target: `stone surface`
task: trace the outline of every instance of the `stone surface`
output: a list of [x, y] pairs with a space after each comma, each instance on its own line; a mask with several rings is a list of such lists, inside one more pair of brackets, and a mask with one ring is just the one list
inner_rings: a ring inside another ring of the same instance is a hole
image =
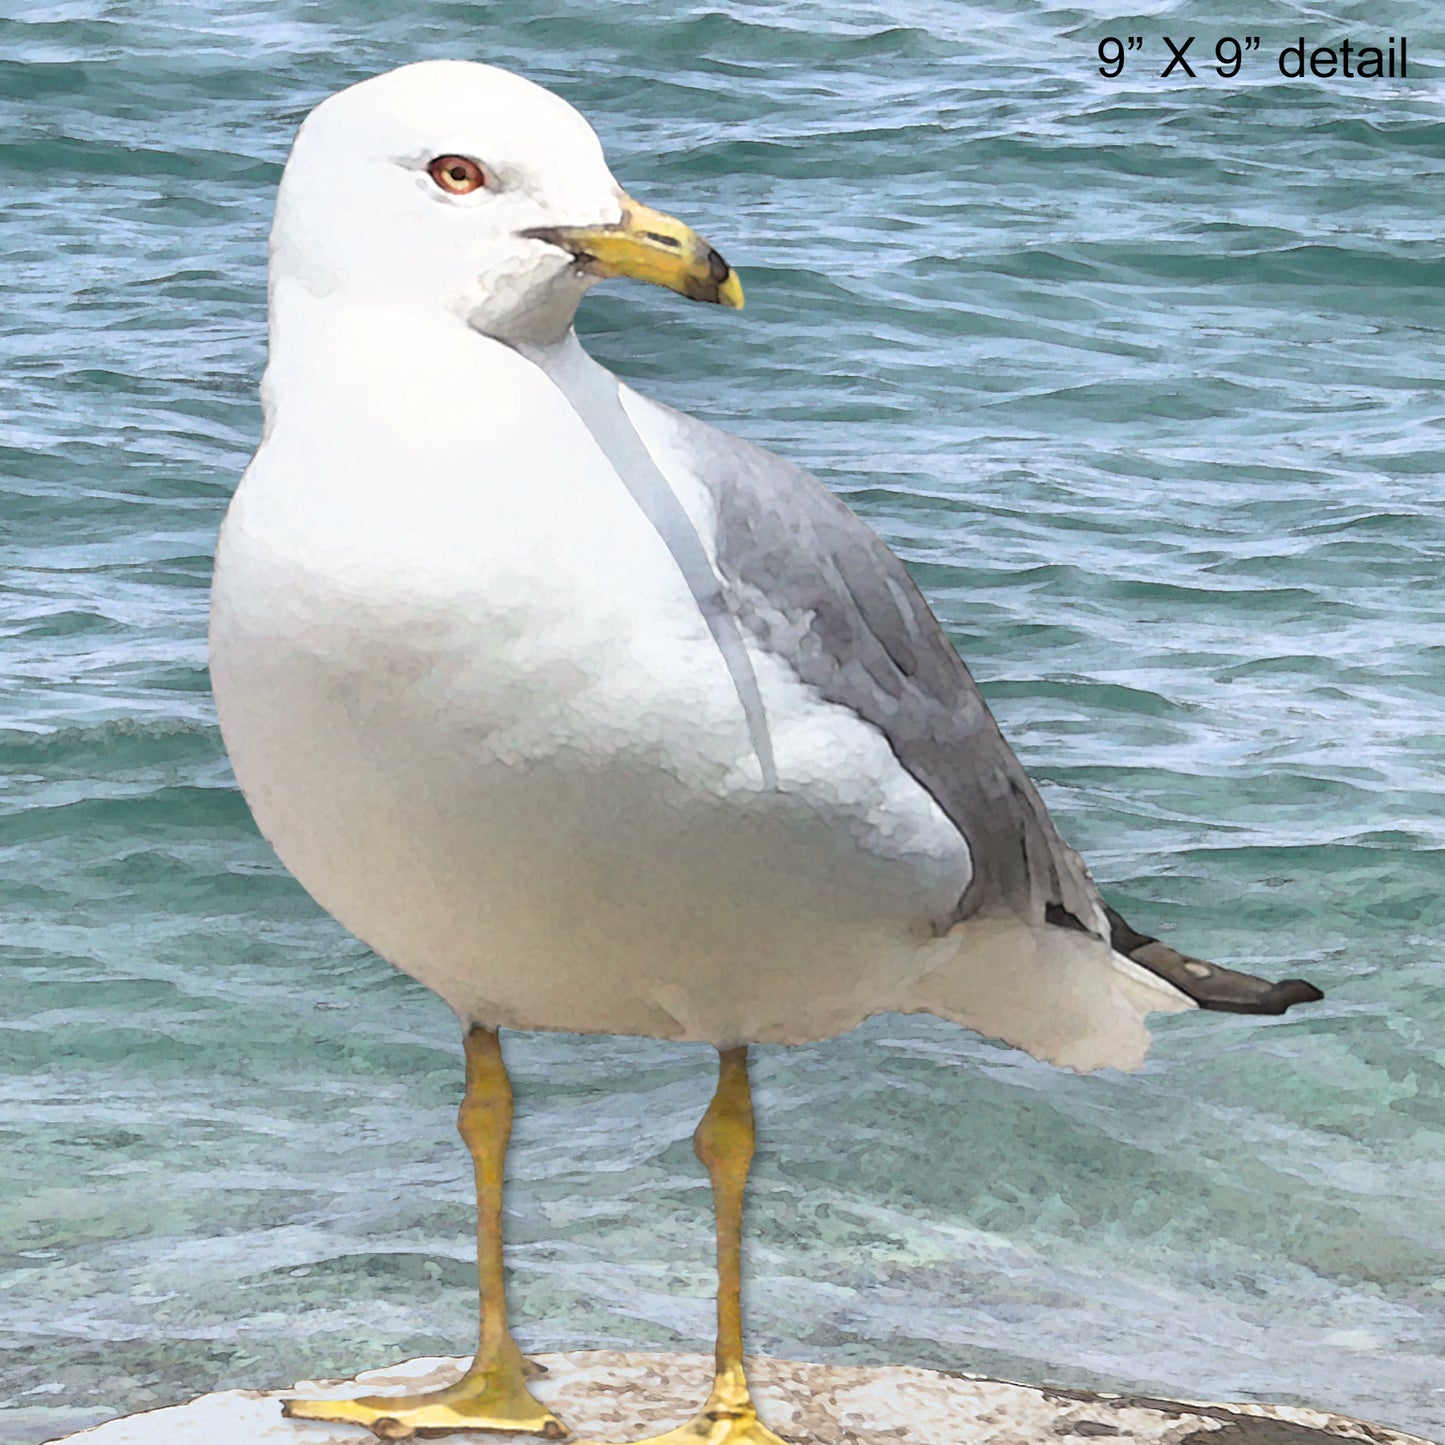
[[[1088, 1436], [1171, 1445], [1329, 1445], [1342, 1440], [1371, 1445], [1429, 1445], [1412, 1435], [1323, 1411], [1281, 1406], [1188, 1403], [1074, 1390], [1038, 1388], [980, 1377], [899, 1366], [845, 1368], [760, 1358], [747, 1363], [761, 1417], [786, 1441], [811, 1445], [1077, 1445]], [[356, 1382], [309, 1381], [283, 1392], [229, 1391], [114, 1421], [64, 1438], [75, 1445], [367, 1445], [375, 1438], [359, 1427], [284, 1420], [279, 1399], [294, 1393], [330, 1396], [397, 1391], [436, 1388], [457, 1378], [465, 1360], [420, 1359], [360, 1375]], [[537, 1356], [550, 1373], [532, 1383], [535, 1391], [578, 1435], [609, 1441], [632, 1441], [688, 1419], [708, 1393], [711, 1356], [598, 1352]], [[531, 1437], [474, 1434], [450, 1439], [506, 1443]]]

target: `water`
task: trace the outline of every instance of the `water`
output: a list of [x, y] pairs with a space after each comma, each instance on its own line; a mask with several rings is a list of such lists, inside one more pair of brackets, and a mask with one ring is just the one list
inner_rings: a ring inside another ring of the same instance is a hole
[[[1434, 7], [1263, 1], [1223, 22], [1196, 8], [838, 1], [329, 5], [74, 0], [0, 21], [0, 157], [6, 188], [3, 732], [3, 1224], [5, 1439], [21, 1443], [222, 1385], [269, 1386], [467, 1346], [472, 1325], [469, 1184], [452, 1128], [460, 1050], [443, 1006], [343, 935], [275, 865], [231, 783], [208, 698], [202, 634], [213, 533], [257, 434], [269, 203], [294, 123], [324, 93], [399, 62], [441, 54], [493, 59], [559, 88], [593, 117], [626, 184], [697, 225], [743, 270], [750, 308], [737, 316], [620, 284], [587, 302], [589, 345], [640, 386], [815, 468], [905, 554], [1062, 822], [1130, 919], [1212, 957], [1326, 986], [1326, 1003], [1273, 1022], [1205, 1015], [1163, 1020], [1145, 1073], [1073, 1078], [929, 1019], [882, 1018], [827, 1046], [756, 1051], [762, 1138], [750, 1224], [752, 1343], [761, 1350], [833, 1361], [905, 1361], [1051, 1382], [1322, 1405], [1445, 1436], [1445, 1070], [1442, 561], [1441, 31]], [[509, 1218], [516, 1318], [527, 1347], [707, 1347], [710, 1324], [707, 1196], [686, 1140], [712, 1083], [708, 1051], [641, 1040], [509, 1039], [520, 1105]], [[1183, 35], [1261, 34], [1237, 81], [1098, 77], [1100, 37]], [[1410, 36], [1410, 81], [1280, 81], [1272, 57], [1283, 43], [1367, 42], [1382, 26]]]

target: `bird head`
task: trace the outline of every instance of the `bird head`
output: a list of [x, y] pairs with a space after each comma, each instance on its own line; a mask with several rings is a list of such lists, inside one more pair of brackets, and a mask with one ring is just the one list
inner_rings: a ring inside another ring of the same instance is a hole
[[532, 82], [495, 67], [463, 61], [427, 61], [403, 67], [335, 93], [308, 115], [297, 136], [280, 187], [272, 236], [272, 285], [298, 284], [319, 297], [342, 293], [367, 304], [442, 307], [482, 333], [510, 342], [546, 343], [566, 334], [583, 293], [606, 276], [634, 276], [695, 299], [741, 307], [742, 287], [723, 258], [688, 226], [631, 198], [611, 174], [594, 130], [569, 103]]

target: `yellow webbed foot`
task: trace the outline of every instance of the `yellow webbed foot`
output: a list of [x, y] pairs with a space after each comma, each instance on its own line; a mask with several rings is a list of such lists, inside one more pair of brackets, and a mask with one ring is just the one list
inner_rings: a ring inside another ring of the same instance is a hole
[[[787, 1445], [784, 1441], [760, 1421], [740, 1367], [732, 1367], [722, 1372], [707, 1403], [691, 1420], [671, 1430], [633, 1442], [627, 1445]], [[578, 1441], [573, 1445], [602, 1445], [602, 1442]]]
[[522, 1381], [522, 1371], [514, 1363], [504, 1370], [471, 1371], [450, 1388], [409, 1395], [367, 1396], [346, 1400], [284, 1400], [282, 1413], [292, 1418], [362, 1425], [383, 1441], [446, 1435], [455, 1432], [498, 1432], [531, 1434], [554, 1440], [565, 1439], [570, 1433], [552, 1412], [530, 1395]]
[[[627, 1445], [787, 1445], [784, 1441], [759, 1420], [754, 1409], [742, 1410], [719, 1410], [705, 1409], [683, 1425], [659, 1435], [647, 1437]], [[578, 1441], [573, 1445], [602, 1445], [602, 1442]]]

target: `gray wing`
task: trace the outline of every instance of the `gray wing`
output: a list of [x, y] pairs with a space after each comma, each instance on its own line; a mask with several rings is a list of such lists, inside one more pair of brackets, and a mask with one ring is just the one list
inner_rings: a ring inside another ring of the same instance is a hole
[[969, 844], [975, 872], [956, 909], [955, 918], [1006, 911], [1033, 923], [1079, 929], [1100, 938], [1170, 982], [1204, 1007], [1249, 1012], [1281, 1012], [1291, 1004], [1323, 996], [1300, 979], [1278, 985], [1187, 957], [1134, 930], [1104, 904], [1082, 859], [1060, 836], [1041, 798], [1011, 750], [960, 657], [900, 560], [864, 522], [815, 478], [783, 459], [672, 409], [662, 407], [717, 506], [717, 568], [738, 621], [762, 648], [784, 657], [804, 682], [873, 725], [884, 735], [900, 764], [926, 789]]
[[820, 482], [793, 464], [680, 413], [668, 412], [717, 508], [717, 566], [738, 620], [762, 648], [784, 657], [800, 677], [830, 701], [846, 707], [882, 731], [899, 763], [929, 792], [966, 840], [973, 854], [974, 876], [959, 904], [958, 917], [1003, 909], [1040, 924], [1051, 906], [1065, 910], [1088, 932], [1107, 939], [1108, 927], [1097, 892], [1082, 859], [1062, 841], [1035, 788], [1004, 739], [970, 674], [900, 560], [866, 524]]

